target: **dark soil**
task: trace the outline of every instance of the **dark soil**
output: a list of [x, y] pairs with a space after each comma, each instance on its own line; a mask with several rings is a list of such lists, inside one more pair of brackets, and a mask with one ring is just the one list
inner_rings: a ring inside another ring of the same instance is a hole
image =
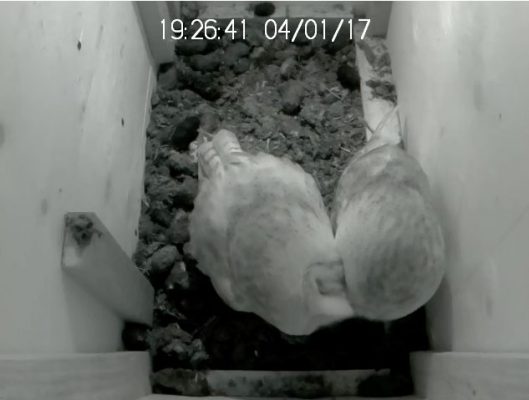
[[321, 330], [307, 337], [288, 337], [255, 315], [233, 311], [220, 300], [207, 277], [200, 273], [188, 251], [188, 218], [197, 190], [197, 164], [192, 153], [203, 136], [223, 127], [236, 133], [244, 150], [252, 152], [265, 151], [277, 156], [288, 156], [314, 176], [319, 185], [326, 204], [330, 205], [337, 180], [350, 157], [364, 144], [365, 138], [353, 43], [342, 41], [341, 45], [311, 42], [292, 44], [281, 40], [267, 41], [249, 27], [248, 41], [233, 41], [227, 38], [211, 43], [203, 41], [176, 45], [176, 63], [164, 66], [160, 73], [159, 86], [153, 97], [151, 120], [147, 133], [145, 179], [145, 193], [139, 231], [140, 239], [135, 257], [136, 264], [152, 283], [156, 291], [153, 328], [147, 334], [135, 325], [128, 326], [124, 333], [126, 348], [137, 349], [148, 347], [153, 355], [154, 372], [166, 368], [203, 369], [323, 370], [391, 367], [405, 369], [407, 351], [427, 348], [422, 312], [393, 324], [393, 331], [387, 335], [384, 324], [354, 319]]

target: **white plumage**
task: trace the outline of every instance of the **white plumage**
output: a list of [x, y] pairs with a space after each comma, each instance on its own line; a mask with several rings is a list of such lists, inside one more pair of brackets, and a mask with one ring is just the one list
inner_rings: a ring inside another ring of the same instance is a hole
[[191, 218], [191, 248], [201, 270], [210, 277], [217, 291], [227, 304], [236, 310], [254, 312], [286, 333], [299, 335], [310, 333], [319, 327], [352, 316], [352, 311], [345, 297], [343, 267], [336, 249], [330, 222], [314, 179], [293, 162], [262, 153], [251, 155], [242, 151], [234, 134], [222, 129], [211, 141], [202, 145], [199, 150], [200, 186]]
[[382, 143], [376, 147], [353, 158], [340, 178], [336, 192], [333, 219], [337, 247], [344, 264], [348, 297], [357, 314], [366, 318], [386, 321], [404, 317], [426, 303], [433, 295], [440, 283], [444, 272], [444, 242], [442, 232], [431, 204], [428, 183], [425, 175], [416, 161], [397, 146]]
[[200, 187], [191, 218], [191, 248], [201, 270], [210, 277], [217, 291], [226, 303], [236, 310], [254, 312], [284, 332], [295, 335], [308, 334], [320, 327], [355, 315], [378, 320], [390, 320], [407, 315], [425, 303], [435, 292], [443, 275], [444, 245], [442, 234], [430, 202], [427, 180], [418, 163], [397, 146], [388, 144], [375, 135], [373, 140], [352, 159], [339, 180], [331, 223], [314, 179], [291, 161], [262, 153], [252, 155], [242, 151], [234, 134], [222, 129], [211, 141], [200, 146], [198, 154]]
[[399, 119], [396, 106], [379, 124], [368, 143], [352, 158], [339, 179], [335, 195], [332, 217], [337, 247], [345, 266], [347, 296], [357, 315], [370, 319], [388, 321], [406, 316], [425, 304], [435, 293], [444, 275], [445, 247], [442, 230], [432, 205], [428, 180], [417, 161], [400, 148], [401, 137], [398, 131], [381, 133], [392, 117]]

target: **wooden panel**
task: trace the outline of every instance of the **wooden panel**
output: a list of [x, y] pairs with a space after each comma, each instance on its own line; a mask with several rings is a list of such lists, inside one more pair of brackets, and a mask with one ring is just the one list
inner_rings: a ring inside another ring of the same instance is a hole
[[92, 354], [77, 354], [53, 356], [0, 356], [0, 399], [11, 400], [133, 400], [151, 393], [149, 378], [150, 364], [148, 352], [122, 352], [120, 353]]
[[[196, 396], [210, 395], [215, 396], [256, 397], [290, 397], [313, 398], [328, 396], [351, 396], [357, 393], [358, 384], [367, 377], [374, 374], [375, 370], [347, 370], [325, 371], [252, 371], [216, 370], [201, 372], [188, 370], [167, 369], [156, 372], [153, 377], [154, 387], [166, 393], [182, 394]], [[380, 373], [387, 373], [387, 370], [381, 370]]]
[[[367, 83], [369, 81], [378, 81], [393, 84], [392, 76], [389, 68], [382, 68], [376, 63], [384, 60], [389, 63], [389, 54], [386, 47], [386, 39], [369, 37], [366, 33], [364, 39], [360, 39], [366, 25], [363, 21], [362, 23], [356, 23], [354, 31], [356, 46], [356, 62], [361, 82], [361, 93], [364, 119], [373, 130], [395, 106], [391, 101], [375, 96], [374, 91]], [[392, 117], [384, 126], [380, 133], [381, 136], [387, 139], [392, 143], [397, 144], [401, 142], [401, 133], [400, 122], [398, 118]], [[371, 132], [366, 128], [366, 136], [368, 140], [371, 136]]]
[[[86, 210], [95, 211], [129, 256], [133, 251], [137, 240], [135, 236], [140, 214], [145, 162], [145, 131], [149, 122], [150, 94], [156, 80], [142, 37], [132, 2], [58, 2], [54, 3], [2, 2], [0, 6], [0, 125], [5, 140], [0, 140], [0, 312], [0, 354], [31, 352], [41, 353], [114, 351], [119, 341], [121, 322], [97, 301], [60, 274], [64, 214], [69, 211]], [[90, 333], [84, 326], [94, 326]]]
[[[157, 395], [153, 394], [142, 398], [139, 400], [196, 400], [201, 398], [199, 397], [180, 396], [172, 395]], [[320, 400], [380, 400], [380, 398], [352, 397], [330, 397], [326, 398], [320, 398]], [[416, 397], [404, 396], [406, 397], [385, 397], [384, 400], [420, 400]], [[233, 397], [228, 397], [208, 396], [206, 400], [236, 400], [241, 398]], [[288, 400], [295, 400], [296, 398], [279, 397], [273, 398], [264, 398], [262, 397], [258, 400], [269, 400], [273, 399]]]
[[529, 396], [529, 354], [517, 353], [460, 353], [456, 352], [440, 353], [420, 352], [412, 355], [412, 369], [417, 393], [428, 398], [428, 400], [466, 400], [470, 399], [489, 400], [507, 399], [512, 400], [527, 400]]
[[375, 2], [368, 2], [367, 11], [367, 18], [371, 18], [370, 26], [367, 33], [370, 36], [386, 37], [387, 32], [388, 28], [390, 15], [391, 11], [391, 7], [392, 3], [389, 1], [379, 1]]
[[[151, 2], [141, 1], [135, 3], [142, 22], [144, 32], [154, 61], [158, 64], [170, 62], [174, 62], [174, 42], [170, 38], [171, 34], [170, 30], [171, 12], [167, 2], [161, 1]], [[166, 40], [163, 39], [163, 34], [161, 20], [166, 18]]]
[[68, 213], [66, 217], [62, 261], [63, 269], [79, 283], [125, 320], [140, 323], [151, 324], [153, 311], [154, 291], [151, 285], [121, 248], [113, 237], [94, 213]]
[[[266, 393], [277, 393], [286, 392], [295, 393], [299, 386], [313, 386], [316, 390], [319, 383], [330, 396], [344, 396], [356, 393], [358, 383], [374, 373], [372, 370], [345, 370], [341, 371], [314, 371], [308, 372], [286, 371], [211, 371], [208, 375], [208, 383], [215, 390], [213, 394], [235, 396], [262, 396], [266, 397]], [[268, 394], [273, 397], [279, 395]]]
[[[356, 2], [331, 1], [317, 2], [314, 1], [309, 3], [305, 2], [274, 2], [275, 10], [268, 18], [312, 18], [316, 19], [323, 18], [348, 18], [353, 17], [353, 7], [356, 7]], [[201, 3], [202, 9], [199, 17], [203, 19], [210, 18], [220, 19], [243, 18], [251, 19], [255, 17], [253, 8], [248, 6], [248, 2], [234, 1], [228, 1], [216, 2], [206, 1]]]

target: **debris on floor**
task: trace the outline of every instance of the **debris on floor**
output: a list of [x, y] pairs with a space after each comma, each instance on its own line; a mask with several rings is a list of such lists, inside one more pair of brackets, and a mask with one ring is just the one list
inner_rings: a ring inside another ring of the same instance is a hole
[[[318, 371], [196, 371], [172, 369], [165, 369], [156, 372], [154, 380], [156, 383], [155, 390], [161, 392], [175, 394], [189, 393], [189, 395], [202, 396], [217, 396], [241, 398], [305, 398], [309, 399], [331, 397], [345, 397], [357, 394], [362, 383], [372, 376], [372, 371], [366, 370]], [[381, 370], [374, 375], [383, 377], [388, 374], [388, 370]]]

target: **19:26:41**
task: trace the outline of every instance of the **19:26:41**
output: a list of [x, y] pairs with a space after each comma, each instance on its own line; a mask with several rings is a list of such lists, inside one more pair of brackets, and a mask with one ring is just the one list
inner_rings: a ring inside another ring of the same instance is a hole
[[[188, 40], [209, 40], [220, 39], [222, 35], [230, 35], [232, 40], [238, 37], [246, 40], [246, 22], [243, 18], [239, 20], [231, 19], [227, 25], [219, 26], [217, 20], [213, 19], [206, 19], [205, 21], [198, 19], [193, 19], [187, 27], [181, 19], [175, 19], [171, 20], [169, 26], [167, 20], [161, 20], [162, 28], [162, 39], [164, 40], [168, 37], [166, 32], [168, 27], [171, 33], [169, 38], [173, 40]], [[189, 31], [190, 36], [185, 35]]]

